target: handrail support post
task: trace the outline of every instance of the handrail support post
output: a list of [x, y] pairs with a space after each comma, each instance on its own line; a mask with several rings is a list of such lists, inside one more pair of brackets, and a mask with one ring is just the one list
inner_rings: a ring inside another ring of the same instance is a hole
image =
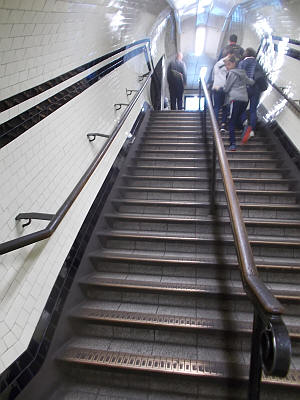
[[262, 367], [261, 344], [261, 337], [264, 326], [262, 321], [258, 313], [254, 309], [253, 323], [253, 327], [251, 347], [251, 356], [249, 377], [248, 390], [248, 400], [259, 400], [260, 396], [260, 385], [262, 373]]
[[114, 103], [114, 108], [116, 111], [120, 109], [121, 109], [122, 106], [126, 106], [126, 107], [130, 105], [127, 103], [116, 103], [115, 105]]
[[110, 135], [98, 133], [89, 133], [88, 132], [87, 137], [90, 142], [95, 140], [98, 135], [98, 137], [102, 137], [109, 138], [110, 136]]

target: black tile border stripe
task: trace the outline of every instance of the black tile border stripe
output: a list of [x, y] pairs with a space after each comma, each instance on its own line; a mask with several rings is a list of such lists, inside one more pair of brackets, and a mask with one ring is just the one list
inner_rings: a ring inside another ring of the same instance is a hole
[[151, 70], [149, 58], [145, 44], [112, 61], [73, 84], [27, 110], [13, 118], [0, 125], [0, 149], [21, 135], [36, 124], [41, 121], [59, 108], [96, 83], [103, 77], [112, 71], [139, 54], [144, 53], [149, 71]]
[[33, 97], [38, 95], [51, 88], [71, 78], [100, 63], [117, 54], [140, 44], [146, 43], [150, 43], [150, 39], [142, 39], [129, 44], [124, 46], [112, 52], [106, 54], [102, 56], [88, 62], [56, 77], [19, 93], [10, 97], [0, 101], [0, 112], [7, 110]]
[[[290, 43], [296, 45], [300, 45], [300, 41], [299, 40], [291, 39], [289, 37], [288, 43]], [[273, 35], [272, 38], [274, 40], [278, 41], [282, 41], [283, 39], [283, 37]]]
[[[288, 49], [287, 50], [285, 54], [286, 55], [297, 60], [300, 60], [300, 51], [295, 49], [290, 48]], [[278, 44], [274, 44], [274, 49], [277, 53], [278, 51]]]

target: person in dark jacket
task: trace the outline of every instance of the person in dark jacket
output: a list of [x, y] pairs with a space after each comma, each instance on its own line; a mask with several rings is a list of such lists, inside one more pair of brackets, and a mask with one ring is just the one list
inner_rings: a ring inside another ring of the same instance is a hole
[[229, 104], [230, 108], [229, 124], [228, 125], [229, 129], [230, 141], [229, 151], [235, 151], [236, 149], [235, 129], [239, 126], [240, 120], [243, 113], [246, 109], [248, 101], [247, 85], [253, 85], [255, 81], [247, 77], [245, 70], [236, 68], [238, 62], [234, 56], [230, 56], [225, 60], [225, 64], [228, 71], [226, 82], [224, 87], [224, 91], [226, 95], [225, 104]]
[[186, 66], [182, 60], [183, 56], [179, 51], [176, 56], [175, 60], [171, 61], [168, 66], [167, 73], [167, 79], [169, 86], [170, 98], [171, 106], [171, 110], [176, 110], [176, 104], [179, 111], [183, 109], [182, 105], [182, 101], [184, 86], [186, 83]]
[[[247, 87], [250, 108], [249, 113], [249, 123], [247, 123], [247, 118], [246, 109], [241, 118], [244, 126], [242, 137], [242, 143], [246, 143], [250, 137], [250, 136], [254, 136], [254, 130], [256, 126], [257, 120], [257, 108], [262, 91], [260, 89], [258, 85], [255, 84]], [[245, 50], [244, 59], [239, 63], [238, 67], [244, 70], [249, 78], [254, 79], [255, 71], [258, 66], [258, 63], [256, 59], [256, 51], [252, 48], [248, 48]]]
[[235, 34], [231, 34], [229, 40], [229, 44], [226, 46], [224, 48], [221, 52], [218, 58], [218, 60], [225, 57], [229, 52], [229, 51], [233, 52], [233, 54], [237, 60], [241, 60], [243, 56], [244, 50], [241, 46], [237, 44], [237, 35]]

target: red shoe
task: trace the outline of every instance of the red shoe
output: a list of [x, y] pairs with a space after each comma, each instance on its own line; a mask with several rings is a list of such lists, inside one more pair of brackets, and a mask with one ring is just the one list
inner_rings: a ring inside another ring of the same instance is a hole
[[249, 125], [244, 128], [242, 137], [241, 142], [243, 144], [247, 143], [248, 139], [249, 140], [251, 132], [252, 132], [252, 127]]

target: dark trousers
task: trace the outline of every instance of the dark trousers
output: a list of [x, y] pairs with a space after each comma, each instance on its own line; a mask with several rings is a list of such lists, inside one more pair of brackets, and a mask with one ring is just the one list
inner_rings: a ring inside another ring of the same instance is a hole
[[218, 117], [220, 109], [222, 109], [222, 116], [221, 121], [222, 123], [226, 123], [228, 115], [228, 106], [226, 105], [224, 105], [225, 98], [225, 94], [223, 90], [213, 90], [212, 93], [213, 106], [215, 115], [218, 122]]
[[240, 126], [241, 120], [243, 114], [246, 110], [247, 106], [247, 102], [237, 101], [232, 101], [230, 104], [230, 111], [228, 129], [229, 127], [230, 145], [235, 145], [236, 141], [235, 138], [235, 128], [237, 128]]
[[176, 104], [178, 110], [182, 110], [183, 108], [183, 99], [182, 101], [183, 95], [183, 89], [181, 88], [169, 86], [170, 96], [171, 110], [176, 110]]
[[[256, 125], [257, 121], [257, 109], [261, 93], [256, 92], [250, 88], [249, 90], [248, 88], [248, 93], [250, 106], [249, 113], [249, 125], [254, 129]], [[241, 118], [243, 122], [247, 120], [247, 116], [246, 109], [243, 113]]]

